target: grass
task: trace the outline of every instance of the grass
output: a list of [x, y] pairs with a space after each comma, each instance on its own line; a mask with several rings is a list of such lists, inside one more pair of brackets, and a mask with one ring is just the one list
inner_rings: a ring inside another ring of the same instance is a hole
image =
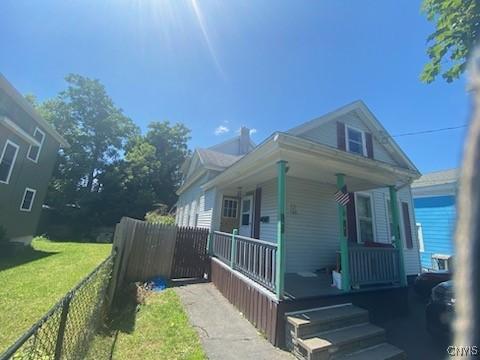
[[[172, 360], [187, 359], [191, 360], [206, 359], [206, 356], [202, 348], [196, 331], [189, 323], [187, 316], [177, 295], [171, 288], [159, 293], [153, 293], [146, 298], [146, 303], [137, 307], [131, 306], [122, 312], [112, 324], [109, 336], [97, 337], [89, 356], [93, 359], [100, 358], [109, 358], [117, 360], [146, 359], [167, 359]], [[105, 357], [105, 352], [110, 353]]]
[[111, 244], [54, 242], [41, 238], [34, 238], [31, 248], [25, 248], [13, 256], [5, 258], [0, 257], [0, 354], [27, 330], [46, 312], [73, 287], [107, 257], [111, 250]]

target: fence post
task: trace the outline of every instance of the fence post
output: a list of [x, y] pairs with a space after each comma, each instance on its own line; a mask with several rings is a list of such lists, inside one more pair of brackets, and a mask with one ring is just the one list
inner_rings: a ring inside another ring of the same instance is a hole
[[70, 304], [73, 297], [73, 293], [69, 293], [65, 298], [62, 309], [56, 343], [55, 347], [55, 351], [54, 360], [60, 360], [62, 357], [62, 352], [63, 344], [65, 333], [66, 325], [69, 309]]
[[234, 269], [236, 253], [236, 237], [238, 234], [238, 229], [233, 229], [232, 234], [231, 253], [231, 262], [230, 266], [233, 270]]

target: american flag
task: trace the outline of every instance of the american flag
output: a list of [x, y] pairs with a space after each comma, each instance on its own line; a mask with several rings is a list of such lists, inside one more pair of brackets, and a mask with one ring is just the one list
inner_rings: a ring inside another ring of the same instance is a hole
[[334, 194], [334, 198], [336, 202], [343, 206], [347, 205], [349, 203], [350, 199], [349, 193], [347, 192], [347, 188], [345, 184], [343, 187]]

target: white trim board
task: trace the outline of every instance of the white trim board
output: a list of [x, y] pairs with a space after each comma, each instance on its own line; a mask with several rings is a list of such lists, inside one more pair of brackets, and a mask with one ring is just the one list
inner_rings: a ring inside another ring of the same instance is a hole
[[12, 173], [15, 166], [16, 161], [19, 150], [19, 145], [8, 139], [7, 140], [3, 148], [2, 154], [0, 157], [0, 163], [2, 162], [7, 148], [8, 143], [14, 147], [15, 147], [15, 152], [9, 172], [5, 181], [1, 180], [0, 179], [0, 183], [7, 184], [9, 184]]

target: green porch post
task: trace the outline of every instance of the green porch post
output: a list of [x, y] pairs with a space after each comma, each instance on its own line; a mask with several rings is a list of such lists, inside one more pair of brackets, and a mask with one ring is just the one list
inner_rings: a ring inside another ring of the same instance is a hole
[[[347, 231], [346, 216], [346, 211], [345, 206], [343, 206], [337, 203], [339, 226], [339, 234], [341, 257], [341, 261], [342, 289], [345, 291], [350, 291], [350, 275], [349, 264], [348, 243], [346, 231]], [[336, 174], [337, 182], [337, 189], [340, 190], [344, 187], [345, 183], [345, 174]]]
[[401, 239], [400, 234], [399, 215], [399, 211], [397, 197], [397, 191], [395, 186], [389, 186], [390, 201], [391, 213], [392, 214], [393, 240], [394, 245], [399, 251], [399, 267], [400, 281], [402, 286], [406, 286], [407, 282], [406, 279], [404, 259], [403, 248]]
[[285, 201], [286, 193], [285, 189], [286, 167], [286, 161], [282, 160], [277, 162], [277, 242], [276, 265], [276, 294], [278, 299], [283, 298], [284, 286], [285, 262], [285, 241], [284, 237], [285, 227]]
[[230, 266], [233, 270], [234, 269], [236, 254], [236, 237], [238, 234], [238, 229], [233, 229], [232, 234], [231, 253], [231, 257]]

